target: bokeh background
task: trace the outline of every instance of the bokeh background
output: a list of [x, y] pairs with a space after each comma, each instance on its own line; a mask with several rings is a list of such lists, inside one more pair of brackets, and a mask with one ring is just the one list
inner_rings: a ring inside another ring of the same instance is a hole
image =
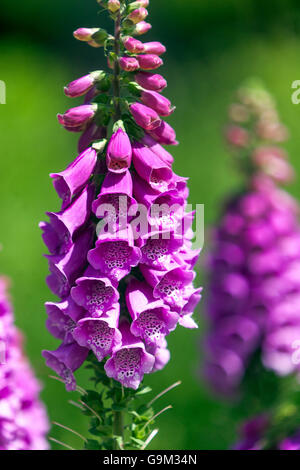
[[[53, 0], [47, 3], [36, 0], [0, 0], [0, 79], [7, 83], [7, 105], [0, 105], [0, 240], [2, 249], [0, 253], [0, 271], [13, 278], [13, 294], [17, 323], [27, 335], [26, 349], [44, 386], [43, 396], [51, 418], [84, 433], [89, 422], [67, 402], [72, 397], [64, 391], [63, 385], [50, 379], [41, 357], [41, 349], [55, 347], [56, 343], [47, 332], [44, 325], [46, 316], [43, 303], [52, 298], [44, 281], [47, 274], [47, 265], [38, 225], [46, 210], [58, 210], [59, 203], [47, 174], [61, 170], [76, 156], [76, 137], [62, 130], [56, 121], [56, 114], [74, 105], [63, 95], [63, 85], [85, 73], [105, 66], [101, 50], [89, 48], [73, 39], [72, 31], [80, 26], [109, 26], [104, 15], [98, 15], [96, 0]], [[176, 127], [181, 145], [174, 149], [176, 172], [190, 177], [191, 203], [205, 203], [205, 220], [207, 228], [217, 219], [220, 204], [225, 196], [239, 186], [241, 180], [233, 167], [222, 138], [222, 128], [226, 120], [226, 111], [235, 89], [248, 77], [260, 77], [277, 100], [282, 120], [290, 129], [291, 138], [287, 146], [296, 169], [300, 172], [300, 131], [300, 107], [291, 103], [291, 83], [300, 78], [300, 5], [298, 0], [151, 0], [150, 17], [153, 27], [146, 40], [160, 40], [168, 46], [163, 73], [169, 80], [168, 94], [178, 109], [169, 121]], [[156, 404], [162, 406], [172, 403], [174, 408], [159, 419], [160, 433], [151, 446], [155, 449], [226, 449], [235, 438], [236, 422], [232, 420], [229, 406], [216, 400], [206, 389], [201, 379], [201, 341], [205, 330], [204, 301], [196, 313], [199, 330], [191, 332], [179, 328], [169, 339], [172, 360], [165, 370], [145, 379], [157, 393], [178, 379], [183, 384]], [[57, 428], [49, 434], [79, 449], [81, 442], [71, 434]], [[291, 193], [300, 198], [300, 188], [297, 182], [291, 187]], [[87, 379], [85, 372], [78, 374], [79, 383], [86, 387]], [[206, 281], [200, 264], [198, 281], [205, 286]], [[209, 231], [203, 257], [209, 246]]]

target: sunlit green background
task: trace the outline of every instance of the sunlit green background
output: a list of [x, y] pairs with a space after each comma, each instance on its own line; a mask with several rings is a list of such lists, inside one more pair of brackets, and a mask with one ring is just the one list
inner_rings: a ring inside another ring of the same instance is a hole
[[[7, 105], [0, 105], [0, 132], [1, 146], [0, 169], [0, 271], [13, 278], [13, 294], [17, 323], [27, 335], [26, 348], [38, 375], [44, 384], [43, 396], [51, 418], [82, 432], [87, 428], [87, 420], [67, 402], [73, 396], [66, 393], [62, 385], [48, 378], [49, 371], [41, 359], [41, 349], [55, 347], [56, 343], [44, 329], [45, 315], [43, 303], [51, 298], [44, 281], [47, 273], [47, 265], [38, 225], [46, 210], [58, 210], [59, 203], [47, 174], [62, 169], [76, 156], [76, 137], [62, 130], [56, 120], [56, 115], [72, 105], [63, 94], [63, 85], [81, 75], [104, 66], [101, 50], [89, 48], [73, 39], [72, 31], [80, 26], [107, 25], [105, 15], [97, 16], [96, 0], [53, 0], [49, 2], [0, 0], [0, 79], [7, 84]], [[297, 0], [183, 0], [152, 0], [150, 12], [153, 28], [146, 38], [164, 41], [169, 50], [162, 73], [167, 76], [169, 83], [167, 94], [178, 108], [170, 122], [176, 127], [181, 145], [174, 149], [176, 172], [190, 177], [191, 203], [205, 203], [205, 217], [207, 228], [216, 219], [221, 199], [240, 183], [222, 141], [222, 127], [226, 119], [226, 108], [236, 87], [249, 76], [260, 76], [277, 100], [282, 119], [290, 128], [291, 138], [287, 146], [294, 164], [300, 171], [300, 107], [291, 103], [291, 83], [300, 78], [300, 6]], [[165, 370], [145, 379], [157, 393], [180, 378], [182, 385], [156, 404], [162, 407], [172, 402], [173, 408], [159, 419], [160, 432], [152, 447], [158, 449], [224, 449], [234, 440], [236, 424], [230, 420], [227, 406], [216, 401], [205, 389], [199, 373], [202, 356], [200, 343], [204, 325], [204, 301], [196, 316], [200, 326], [198, 331], [178, 330], [169, 338], [172, 360]], [[50, 434], [78, 449], [81, 445], [80, 440], [70, 434], [56, 428]], [[300, 190], [296, 183], [290, 190], [300, 197]], [[78, 374], [80, 384], [86, 385], [86, 376]], [[210, 242], [207, 233], [206, 246]], [[201, 282], [206, 285], [202, 273]]]

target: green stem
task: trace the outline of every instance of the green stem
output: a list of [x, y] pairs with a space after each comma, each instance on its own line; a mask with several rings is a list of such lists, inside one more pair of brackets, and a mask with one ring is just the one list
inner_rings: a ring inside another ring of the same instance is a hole
[[120, 66], [119, 62], [120, 50], [120, 46], [121, 24], [121, 16], [120, 12], [119, 12], [115, 21], [115, 30], [114, 34], [115, 36], [114, 47], [114, 51], [116, 55], [114, 66], [114, 78], [113, 83], [114, 95], [115, 117], [116, 122], [121, 118], [120, 95]]
[[[123, 441], [124, 435], [124, 427], [123, 412], [119, 411], [115, 411], [114, 414], [114, 418], [113, 427], [114, 435], [122, 438], [122, 442]], [[118, 444], [115, 440], [115, 450], [119, 450]]]

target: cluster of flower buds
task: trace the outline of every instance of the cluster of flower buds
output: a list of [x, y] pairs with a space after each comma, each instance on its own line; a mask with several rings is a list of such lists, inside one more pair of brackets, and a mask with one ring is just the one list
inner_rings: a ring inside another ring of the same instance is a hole
[[266, 449], [277, 450], [300, 450], [300, 434], [299, 430], [293, 433], [288, 437], [281, 439], [269, 442], [268, 435], [272, 425], [270, 421], [270, 417], [266, 415], [260, 415], [245, 422], [240, 431], [240, 439], [234, 447], [234, 450], [262, 450]]
[[248, 173], [249, 169], [263, 173], [279, 183], [283, 183], [291, 181], [294, 175], [293, 169], [288, 162], [286, 154], [277, 144], [286, 141], [288, 134], [286, 127], [280, 122], [274, 101], [268, 92], [262, 88], [260, 84], [250, 83], [240, 89], [237, 94], [236, 102], [230, 106], [229, 115], [231, 122], [226, 129], [226, 139], [232, 150], [240, 159], [247, 159], [245, 165]]
[[[191, 316], [201, 296], [193, 284], [195, 276], [194, 267], [200, 252], [192, 249], [194, 212], [187, 212], [187, 179], [176, 175], [172, 169], [173, 157], [161, 144], [177, 144], [175, 132], [162, 118], [171, 114], [174, 109], [161, 92], [167, 86], [165, 78], [151, 71], [163, 64], [160, 55], [166, 50], [159, 42], [143, 43], [133, 38], [150, 28], [146, 22], [148, 0], [129, 3], [110, 0], [98, 2], [106, 8], [115, 21], [115, 38], [107, 35], [106, 48], [112, 73], [94, 72], [74, 82], [65, 88], [68, 96], [80, 96], [85, 93], [85, 103], [59, 116], [59, 121], [67, 130], [83, 132], [79, 142], [79, 156], [63, 172], [51, 174], [54, 186], [62, 202], [61, 211], [48, 213], [50, 222], [40, 224], [45, 243], [49, 250], [49, 287], [60, 299], [59, 303], [47, 302], [46, 307], [48, 315], [47, 326], [50, 332], [63, 342], [56, 351], [43, 351], [47, 364], [64, 379], [68, 390], [73, 390], [76, 386], [73, 372], [78, 369], [91, 350], [100, 362], [106, 359], [105, 372], [126, 387], [137, 389], [145, 374], [162, 369], [170, 358], [165, 337], [179, 325], [188, 328], [197, 328]], [[76, 30], [75, 36], [88, 42], [96, 40], [95, 30]], [[112, 123], [112, 134], [108, 137], [108, 130]]]
[[39, 399], [40, 386], [31, 369], [27, 360], [24, 355], [22, 345], [22, 338], [21, 334], [14, 325], [14, 319], [12, 309], [7, 292], [8, 280], [2, 277], [0, 279], [0, 450], [44, 450], [48, 449], [48, 445], [46, 437], [49, 427], [47, 415], [43, 405]]
[[[260, 350], [263, 364], [281, 376], [299, 370], [300, 318], [298, 307], [300, 300], [300, 227], [297, 219], [299, 211], [298, 204], [287, 193], [280, 189], [276, 183], [289, 180], [292, 172], [284, 151], [274, 144], [282, 133], [283, 126], [277, 122], [277, 113], [271, 105], [272, 101], [266, 92], [243, 88], [239, 95], [242, 101], [230, 108], [230, 118], [244, 124], [243, 131], [247, 137], [247, 148], [240, 148], [241, 139], [231, 139], [230, 143], [235, 147], [237, 157], [248, 171], [247, 188], [229, 200], [224, 209], [221, 220], [215, 231], [214, 247], [209, 260], [211, 274], [210, 285], [210, 298], [208, 308], [210, 330], [206, 345], [207, 358], [205, 374], [208, 380], [219, 394], [233, 395], [238, 391], [241, 381], [255, 351]], [[277, 128], [281, 131], [277, 134], [264, 134], [263, 143], [253, 136], [262, 125], [263, 121], [265, 129]]]

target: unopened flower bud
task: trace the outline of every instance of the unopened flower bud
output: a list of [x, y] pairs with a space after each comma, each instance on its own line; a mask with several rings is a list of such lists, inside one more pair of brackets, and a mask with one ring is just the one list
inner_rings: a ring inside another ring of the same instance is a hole
[[158, 56], [154, 54], [143, 54], [137, 57], [137, 59], [141, 69], [146, 70], [153, 70], [158, 68], [163, 65], [163, 63], [162, 59]]
[[96, 48], [100, 48], [101, 46], [101, 44], [100, 44], [95, 41], [91, 40], [90, 42], [89, 40], [87, 44], [91, 46], [92, 47]]
[[144, 21], [139, 22], [141, 23], [136, 24], [134, 30], [133, 29], [133, 34], [138, 35], [142, 35], [147, 33], [152, 27], [152, 25], [151, 24]]
[[152, 54], [161, 55], [165, 53], [166, 51], [166, 47], [162, 44], [159, 42], [149, 42], [144, 44], [144, 51], [148, 54]]
[[161, 116], [168, 116], [174, 112], [175, 108], [171, 104], [171, 103], [168, 99], [157, 92], [153, 91], [145, 90], [142, 93], [141, 98], [142, 102], [147, 106], [153, 109]]
[[153, 130], [159, 126], [161, 122], [161, 120], [156, 112], [152, 109], [140, 103], [135, 103], [130, 106], [130, 110], [137, 124], [141, 127], [146, 130]]
[[260, 147], [253, 153], [252, 158], [253, 163], [262, 171], [269, 176], [274, 180], [280, 183], [286, 183], [292, 181], [294, 178], [294, 171], [291, 165], [287, 162], [285, 154], [283, 150], [276, 147]]
[[163, 145], [178, 145], [178, 141], [176, 139], [176, 135], [175, 131], [167, 122], [163, 121], [161, 121], [160, 125], [156, 128], [153, 130], [151, 130], [150, 135], [159, 143]]
[[149, 73], [145, 72], [140, 72], [135, 75], [135, 79], [138, 84], [145, 89], [160, 92], [165, 88], [166, 88], [167, 84], [166, 80], [160, 75], [158, 74]]
[[237, 125], [232, 125], [227, 128], [226, 133], [226, 139], [229, 144], [234, 146], [235, 147], [246, 147], [249, 143], [249, 135], [247, 131], [242, 127], [236, 126]]
[[68, 84], [64, 89], [66, 96], [71, 97], [79, 97], [85, 94], [92, 89], [94, 85], [101, 77], [104, 73], [105, 72], [99, 71], [95, 71], [76, 80]]
[[121, 57], [119, 62], [122, 69], [127, 72], [131, 72], [135, 71], [139, 69], [139, 63], [136, 58], [132, 57]]
[[73, 35], [76, 39], [84, 42], [88, 42], [92, 40], [92, 36], [97, 32], [99, 28], [80, 28], [76, 30], [75, 30], [73, 34]]
[[263, 120], [257, 124], [256, 132], [261, 139], [268, 140], [276, 142], [281, 142], [285, 141], [288, 137], [288, 132], [286, 127], [280, 123], [275, 121], [276, 122], [274, 122], [267, 120]]
[[148, 16], [148, 12], [144, 7], [133, 10], [129, 15], [128, 15], [126, 19], [131, 21], [134, 24], [136, 24], [144, 20]]
[[107, 153], [106, 157], [107, 167], [110, 171], [117, 173], [123, 173], [130, 167], [132, 158], [132, 149], [129, 137], [125, 131], [122, 121], [118, 121], [114, 127], [114, 132], [112, 136], [108, 145]]
[[74, 128], [82, 126], [87, 124], [94, 116], [98, 108], [96, 104], [83, 105], [73, 108], [69, 109], [65, 114], [61, 115], [59, 113], [58, 118], [59, 122], [65, 127]]
[[114, 13], [120, 10], [120, 1], [118, 0], [108, 0], [108, 2], [107, 7], [110, 12]]
[[128, 9], [129, 7], [129, 11], [132, 11], [139, 8], [144, 7], [142, 8], [147, 8], [149, 5], [149, 0], [138, 0], [140, 1], [135, 1], [129, 4]]
[[137, 39], [136, 39], [132, 37], [126, 37], [123, 43], [126, 49], [131, 53], [135, 54], [139, 54], [146, 51], [143, 43]]

